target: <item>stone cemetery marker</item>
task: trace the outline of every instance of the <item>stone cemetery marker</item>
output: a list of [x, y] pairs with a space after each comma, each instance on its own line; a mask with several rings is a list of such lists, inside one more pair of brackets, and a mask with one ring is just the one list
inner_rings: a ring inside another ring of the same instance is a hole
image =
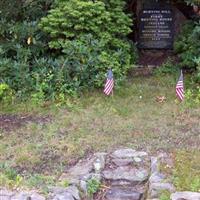
[[141, 11], [140, 10], [139, 21], [139, 43], [138, 47], [142, 49], [172, 49], [173, 47], [173, 13], [169, 2], [165, 1], [157, 0], [152, 0], [148, 1], [148, 0], [147, 1], [143, 3], [143, 7]]

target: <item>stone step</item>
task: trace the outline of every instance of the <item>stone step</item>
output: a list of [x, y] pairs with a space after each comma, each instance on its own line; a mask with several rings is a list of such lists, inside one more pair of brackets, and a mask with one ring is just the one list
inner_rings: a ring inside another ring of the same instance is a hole
[[113, 181], [122, 181], [120, 180], [126, 181], [137, 184], [143, 183], [143, 182], [147, 181], [149, 175], [148, 170], [142, 168], [138, 169], [136, 169], [131, 167], [125, 166], [127, 167], [119, 167], [115, 169], [110, 169], [103, 171], [103, 176], [106, 180]]
[[106, 200], [141, 200], [143, 198], [143, 194], [137, 191], [135, 191], [129, 188], [111, 188], [106, 194]]

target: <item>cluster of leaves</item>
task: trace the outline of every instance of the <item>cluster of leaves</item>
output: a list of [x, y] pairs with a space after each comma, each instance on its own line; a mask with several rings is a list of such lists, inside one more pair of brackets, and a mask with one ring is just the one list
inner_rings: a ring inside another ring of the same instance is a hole
[[13, 93], [9, 86], [6, 84], [2, 83], [1, 85], [0, 83], [0, 101], [3, 101], [5, 103], [10, 103], [12, 101], [13, 97]]
[[10, 2], [3, 0], [0, 3], [0, 11], [1, 15], [0, 22], [0, 73], [0, 83], [6, 83], [13, 90], [18, 94], [28, 91], [33, 86], [30, 77], [30, 72], [36, 60], [45, 55], [48, 50], [47, 47], [47, 37], [38, 27], [38, 22], [40, 18], [46, 14], [48, 9], [53, 1], [48, 1], [48, 4], [45, 0], [29, 1], [14, 0]]
[[7, 22], [12, 21], [21, 21], [21, 22], [25, 20], [32, 21], [39, 19], [45, 15], [46, 15], [51, 6], [54, 2], [54, 0], [47, 0], [49, 1], [43, 0], [15, 0], [9, 1], [5, 0], [1, 0], [0, 3], [0, 9], [1, 19], [5, 19]]
[[[124, 0], [87, 1], [83, 0], [51, 0], [47, 2], [44, 0], [37, 0], [33, 1], [27, 0], [15, 0], [11, 3], [6, 4], [7, 0], [1, 0], [0, 5], [1, 9], [0, 28], [0, 81], [9, 85], [16, 93], [19, 97], [30, 96], [37, 101], [47, 99], [64, 98], [65, 93], [72, 95], [87, 88], [102, 87], [105, 77], [108, 68], [112, 68], [115, 76], [116, 84], [122, 80], [125, 76], [127, 71], [137, 58], [136, 48], [127, 40], [127, 36], [131, 31], [130, 27], [132, 24], [131, 16], [124, 12], [125, 2]], [[49, 8], [52, 8], [47, 16]]]
[[87, 191], [89, 195], [89, 196], [93, 196], [97, 191], [98, 193], [98, 189], [99, 190], [101, 185], [100, 181], [97, 180], [93, 178], [93, 179], [88, 180], [87, 183]]
[[182, 30], [182, 32], [175, 43], [175, 50], [178, 55], [180, 58], [180, 67], [188, 68], [191, 69], [195, 69], [197, 65], [196, 64], [195, 60], [200, 54], [200, 24], [195, 22], [190, 21], [186, 24], [185, 24]]

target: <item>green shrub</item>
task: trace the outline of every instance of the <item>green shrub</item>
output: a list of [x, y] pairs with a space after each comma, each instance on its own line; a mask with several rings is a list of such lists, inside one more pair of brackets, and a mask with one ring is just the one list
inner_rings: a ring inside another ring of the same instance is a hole
[[10, 103], [12, 101], [13, 97], [13, 93], [9, 86], [8, 85], [4, 83], [0, 83], [0, 102], [6, 103]]
[[105, 74], [108, 69], [112, 68], [115, 76], [116, 84], [125, 77], [126, 73], [131, 66], [131, 64], [135, 62], [137, 58], [136, 48], [126, 38], [131, 31], [130, 26], [132, 25], [132, 21], [129, 15], [124, 13], [125, 1], [121, 0], [113, 1], [97, 1], [71, 0], [67, 1], [65, 0], [59, 2], [57, 7], [51, 10], [48, 16], [41, 19], [40, 27], [49, 34], [50, 38], [49, 47], [55, 50], [61, 54], [66, 58], [66, 65], [68, 69], [68, 79], [76, 83], [74, 86], [74, 90], [91, 87], [102, 87], [105, 78]]
[[25, 20], [34, 21], [39, 18], [43, 17], [47, 12], [51, 6], [53, 4], [54, 0], [47, 0], [49, 1], [43, 0], [14, 0], [10, 1], [6, 0], [1, 0], [0, 3], [0, 10], [1, 18], [7, 19], [5, 20], [8, 21], [23, 21]]
[[87, 181], [87, 191], [89, 195], [89, 196], [93, 196], [99, 189], [101, 184], [98, 180], [94, 179], [91, 179]]
[[[17, 96], [24, 97], [30, 96], [32, 101], [36, 104], [40, 104], [45, 99], [64, 101], [66, 95], [74, 95], [87, 89], [102, 87], [105, 79], [107, 70], [112, 67], [115, 78], [116, 85], [124, 79], [128, 70], [137, 58], [136, 47], [127, 40], [127, 36], [131, 31], [130, 27], [132, 23], [131, 17], [124, 12], [125, 0], [111, 1], [103, 1], [65, 0], [59, 0], [55, 1], [54, 7], [46, 17], [42, 18], [39, 29], [38, 24], [39, 18], [44, 15], [52, 2], [49, 4], [42, 0], [28, 2], [21, 2], [22, 7], [16, 7], [18, 13], [10, 13], [17, 17], [12, 20], [6, 15], [0, 20], [0, 40], [2, 41], [0, 47], [0, 80], [9, 85], [9, 87], [15, 91]], [[3, 0], [1, 3], [5, 9], [9, 9]], [[29, 13], [28, 8], [33, 11], [33, 16]], [[38, 11], [38, 17], [34, 16]], [[49, 48], [47, 44], [49, 40]], [[13, 3], [15, 6], [16, 0]], [[41, 10], [44, 10], [43, 15]], [[44, 31], [43, 33], [40, 28]]]
[[52, 9], [46, 17], [42, 18], [40, 25], [41, 28], [50, 35], [51, 39], [49, 43], [49, 47], [56, 49], [65, 49], [69, 42], [69, 41], [79, 39], [83, 35], [88, 34], [92, 34], [93, 36], [107, 45], [107, 47], [113, 49], [127, 47], [127, 42], [124, 40], [128, 34], [133, 31], [129, 28], [132, 26], [132, 21], [129, 15], [125, 14], [123, 11], [125, 5], [125, 1], [121, 0], [111, 1], [95, 1], [73, 0], [65, 0], [60, 2], [56, 8]]
[[165, 62], [159, 67], [154, 70], [154, 74], [158, 76], [160, 76], [168, 74], [177, 74], [179, 71], [178, 66], [175, 64], [174, 63], [171, 59], [167, 59], [169, 60], [165, 60], [167, 61]]
[[174, 46], [175, 50], [178, 55], [180, 59], [180, 67], [182, 67], [190, 69], [194, 69], [196, 68], [196, 64], [194, 60], [195, 57], [199, 56], [200, 52], [200, 24], [190, 21], [184, 26], [180, 35], [177, 39]]
[[9, 85], [11, 88], [12, 89], [18, 92], [18, 94], [21, 93], [25, 93], [31, 90], [33, 86], [32, 85], [32, 81], [30, 71], [28, 64], [15, 61], [11, 59], [5, 59], [5, 58], [0, 60], [0, 80], [5, 83]]
[[45, 34], [39, 30], [38, 26], [38, 22], [34, 21], [35, 22], [29, 22], [25, 21], [21, 22], [8, 22], [4, 20], [0, 20], [0, 37], [2, 41], [0, 45], [0, 57], [6, 58], [10, 58], [19, 62], [27, 62], [31, 63], [34, 58], [42, 56], [46, 53], [47, 49], [47, 38]]
[[195, 89], [195, 87], [191, 89], [187, 89], [185, 93], [185, 104], [187, 107], [191, 107], [198, 106], [200, 105], [200, 88], [198, 85]]

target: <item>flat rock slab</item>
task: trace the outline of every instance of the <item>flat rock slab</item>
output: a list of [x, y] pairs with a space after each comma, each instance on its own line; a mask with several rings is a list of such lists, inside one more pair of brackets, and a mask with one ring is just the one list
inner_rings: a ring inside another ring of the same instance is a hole
[[63, 187], [49, 187], [49, 189], [52, 194], [52, 196], [56, 197], [57, 195], [57, 197], [60, 196], [60, 197], [64, 195], [64, 196], [68, 195], [70, 199], [71, 197], [71, 196], [75, 198], [76, 200], [80, 200], [79, 191], [77, 187], [75, 186], [70, 186], [65, 188]]
[[164, 181], [165, 175], [164, 175], [160, 173], [155, 173], [151, 175], [149, 179], [149, 182], [152, 183], [159, 183]]
[[134, 191], [130, 189], [114, 188], [110, 189], [106, 194], [106, 200], [141, 200], [143, 195], [143, 194], [140, 193], [136, 191]]
[[11, 200], [45, 200], [46, 198], [36, 193], [33, 193], [29, 192], [31, 193], [27, 192], [20, 192], [20, 193], [12, 197]]
[[116, 158], [123, 158], [121, 159], [127, 158], [142, 157], [149, 155], [145, 152], [139, 151], [137, 151], [133, 149], [120, 149], [115, 151], [111, 154], [111, 157]]
[[121, 149], [114, 151], [111, 155], [112, 157], [117, 158], [130, 158], [134, 157], [134, 154], [136, 151], [132, 149]]
[[76, 165], [68, 170], [67, 173], [63, 173], [60, 178], [59, 180], [61, 181], [66, 180], [70, 183], [73, 184], [77, 184], [82, 177], [87, 176], [88, 176], [91, 171], [92, 171], [94, 167], [93, 164], [95, 160], [95, 157], [94, 157], [89, 160], [82, 162], [80, 162]]
[[171, 196], [171, 200], [200, 200], [200, 193], [194, 192], [190, 192], [184, 191], [186, 192], [177, 192], [172, 194]]
[[113, 181], [123, 180], [133, 182], [137, 184], [138, 183], [146, 181], [148, 178], [148, 171], [144, 169], [137, 169], [129, 167], [119, 167], [116, 169], [111, 169], [103, 171], [103, 177], [108, 180]]

